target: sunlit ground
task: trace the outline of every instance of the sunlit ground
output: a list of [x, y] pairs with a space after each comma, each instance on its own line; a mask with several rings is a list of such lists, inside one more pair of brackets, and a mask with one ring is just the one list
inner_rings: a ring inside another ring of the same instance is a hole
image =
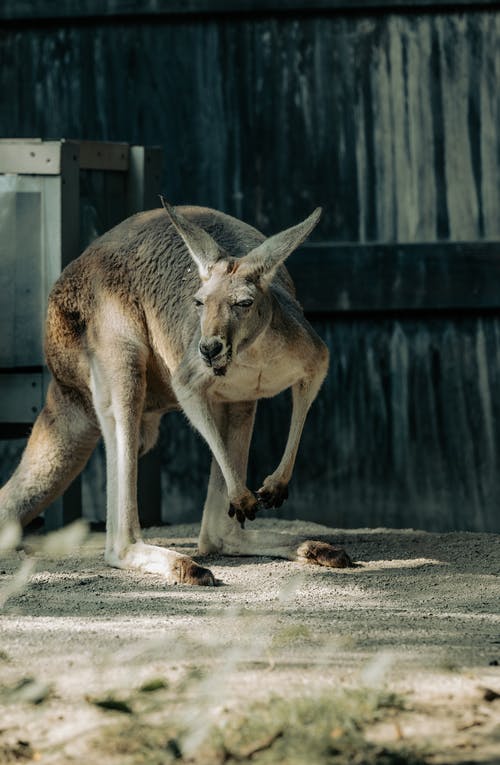
[[[338, 532], [338, 539], [360, 565], [355, 569], [331, 570], [279, 560], [211, 557], [203, 561], [223, 584], [216, 588], [167, 587], [161, 579], [106, 568], [102, 558], [104, 536], [96, 533], [84, 540], [78, 528], [66, 536], [28, 541], [28, 552], [5, 552], [0, 569], [1, 633], [0, 662], [0, 762], [38, 761], [52, 763], [103, 761], [110, 764], [189, 762], [206, 764], [232, 762], [273, 763], [499, 763], [500, 757], [500, 642], [500, 537], [482, 534], [429, 534], [414, 531], [360, 530]], [[155, 541], [194, 554], [197, 529], [194, 525], [150, 531]], [[312, 524], [259, 521], [311, 537], [327, 530]]]

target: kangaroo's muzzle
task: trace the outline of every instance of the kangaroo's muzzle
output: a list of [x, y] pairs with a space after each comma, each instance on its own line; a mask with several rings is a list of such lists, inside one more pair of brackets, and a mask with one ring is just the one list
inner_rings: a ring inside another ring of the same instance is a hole
[[231, 359], [231, 349], [221, 337], [204, 338], [200, 339], [199, 348], [199, 352], [202, 359], [205, 364], [213, 369], [215, 375], [225, 375], [228, 363]]
[[199, 344], [199, 351], [202, 358], [207, 364], [212, 365], [212, 361], [220, 355], [224, 348], [223, 343], [217, 338], [212, 338], [208, 339], [202, 339]]

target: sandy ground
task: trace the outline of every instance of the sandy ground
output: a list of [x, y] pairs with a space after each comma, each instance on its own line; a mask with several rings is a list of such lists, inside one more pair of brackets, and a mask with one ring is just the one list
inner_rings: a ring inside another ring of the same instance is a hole
[[[203, 558], [222, 584], [216, 588], [168, 587], [158, 578], [128, 573], [103, 566], [104, 534], [93, 534], [70, 555], [38, 549], [33, 558], [20, 551], [5, 554], [0, 565], [0, 598], [4, 601], [0, 619], [0, 762], [85, 763], [130, 763], [211, 762], [406, 763], [500, 763], [500, 536], [468, 533], [434, 534], [409, 530], [374, 529], [337, 532], [338, 540], [361, 565], [351, 570], [328, 570], [310, 565], [262, 558]], [[146, 536], [192, 554], [196, 551], [196, 525], [151, 529]], [[312, 538], [329, 530], [313, 524], [260, 520], [256, 522]]]

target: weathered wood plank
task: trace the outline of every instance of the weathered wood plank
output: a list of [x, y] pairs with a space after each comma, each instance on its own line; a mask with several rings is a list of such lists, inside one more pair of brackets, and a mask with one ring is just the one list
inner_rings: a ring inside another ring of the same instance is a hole
[[0, 173], [10, 173], [40, 175], [59, 175], [62, 171], [62, 156], [67, 143], [71, 144], [79, 154], [79, 164], [81, 169], [102, 170], [127, 171], [129, 159], [129, 145], [125, 143], [97, 141], [43, 141], [39, 139], [0, 139]]
[[80, 0], [75, 8], [74, 0], [5, 0], [0, 9], [0, 19], [11, 20], [18, 19], [47, 19], [133, 16], [195, 14], [235, 14], [262, 13], [271, 14], [292, 12], [345, 11], [357, 11], [368, 12], [376, 10], [389, 10], [395, 12], [408, 9], [437, 9], [472, 7], [494, 7], [499, 5], [498, 0], [116, 0], [105, 2], [101, 0]]
[[0, 33], [0, 88], [5, 97], [0, 115], [4, 135], [89, 136], [140, 144], [162, 144], [165, 150], [164, 191], [174, 203], [199, 203], [226, 210], [270, 233], [301, 219], [319, 203], [326, 209], [315, 239], [338, 241], [411, 241], [500, 239], [500, 99], [499, 12], [481, 10], [464, 14], [302, 17], [242, 17], [200, 18], [194, 15], [173, 22], [167, 17], [142, 18], [133, 24], [119, 20], [109, 24], [91, 20], [80, 26], [71, 22], [23, 27], [22, 33], [5, 26]]
[[114, 142], [92, 141], [78, 141], [80, 158], [79, 161], [80, 168], [86, 170], [95, 170], [118, 171], [127, 172], [129, 165], [129, 148], [128, 144]]
[[43, 175], [58, 175], [61, 171], [61, 142], [57, 141], [23, 140], [14, 140], [2, 139], [0, 143], [0, 173], [9, 173]]
[[473, 310], [480, 312], [500, 308], [500, 242], [482, 242], [466, 243], [380, 244], [364, 245], [326, 243], [306, 246], [291, 256], [287, 264], [296, 284], [299, 299], [307, 313], [383, 312]]

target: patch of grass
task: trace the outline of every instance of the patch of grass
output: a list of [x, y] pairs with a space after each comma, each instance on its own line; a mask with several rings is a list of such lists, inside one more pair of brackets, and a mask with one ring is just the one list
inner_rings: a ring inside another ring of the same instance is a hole
[[253, 706], [243, 718], [230, 720], [226, 726], [214, 732], [220, 740], [226, 761], [244, 762], [250, 760], [267, 765], [285, 762], [289, 765], [302, 765], [306, 762], [312, 765], [395, 765], [400, 762], [416, 764], [423, 761], [409, 754], [373, 745], [365, 739], [363, 732], [366, 725], [382, 717], [397, 702], [392, 698], [368, 691], [364, 692], [344, 692], [316, 699], [296, 699], [272, 698], [268, 703]]
[[[186, 722], [186, 707], [183, 711], [183, 721], [177, 722], [170, 703], [156, 712], [154, 725], [136, 716], [126, 724], [106, 728], [105, 738], [99, 742], [99, 752], [119, 755], [121, 765], [136, 761], [140, 753], [142, 762], [150, 764], [190, 763], [190, 765], [224, 765], [232, 763], [255, 763], [259, 765], [305, 765], [425, 765], [425, 759], [418, 753], [393, 744], [387, 746], [371, 743], [365, 738], [364, 731], [367, 726], [392, 714], [402, 703], [394, 697], [368, 690], [364, 691], [343, 691], [327, 697], [300, 699], [271, 698], [266, 702], [253, 703], [245, 712], [225, 709], [206, 727], [202, 736]], [[164, 720], [163, 724], [158, 723], [158, 711]]]
[[0, 687], [0, 701], [8, 703], [30, 703], [36, 705], [41, 704], [47, 700], [51, 693], [51, 687], [34, 678], [29, 677], [25, 677], [16, 682], [12, 687]]
[[107, 697], [99, 699], [89, 699], [89, 702], [100, 708], [105, 710], [118, 712], [128, 714], [132, 714], [133, 711], [131, 705], [126, 701], [109, 695]]
[[144, 693], [154, 692], [159, 690], [168, 689], [168, 684], [166, 680], [162, 678], [154, 678], [148, 681], [147, 681], [140, 686], [139, 690]]
[[38, 755], [33, 749], [29, 741], [19, 740], [11, 744], [0, 744], [0, 762], [4, 765], [10, 765], [13, 763], [31, 762], [35, 759], [38, 759]]

